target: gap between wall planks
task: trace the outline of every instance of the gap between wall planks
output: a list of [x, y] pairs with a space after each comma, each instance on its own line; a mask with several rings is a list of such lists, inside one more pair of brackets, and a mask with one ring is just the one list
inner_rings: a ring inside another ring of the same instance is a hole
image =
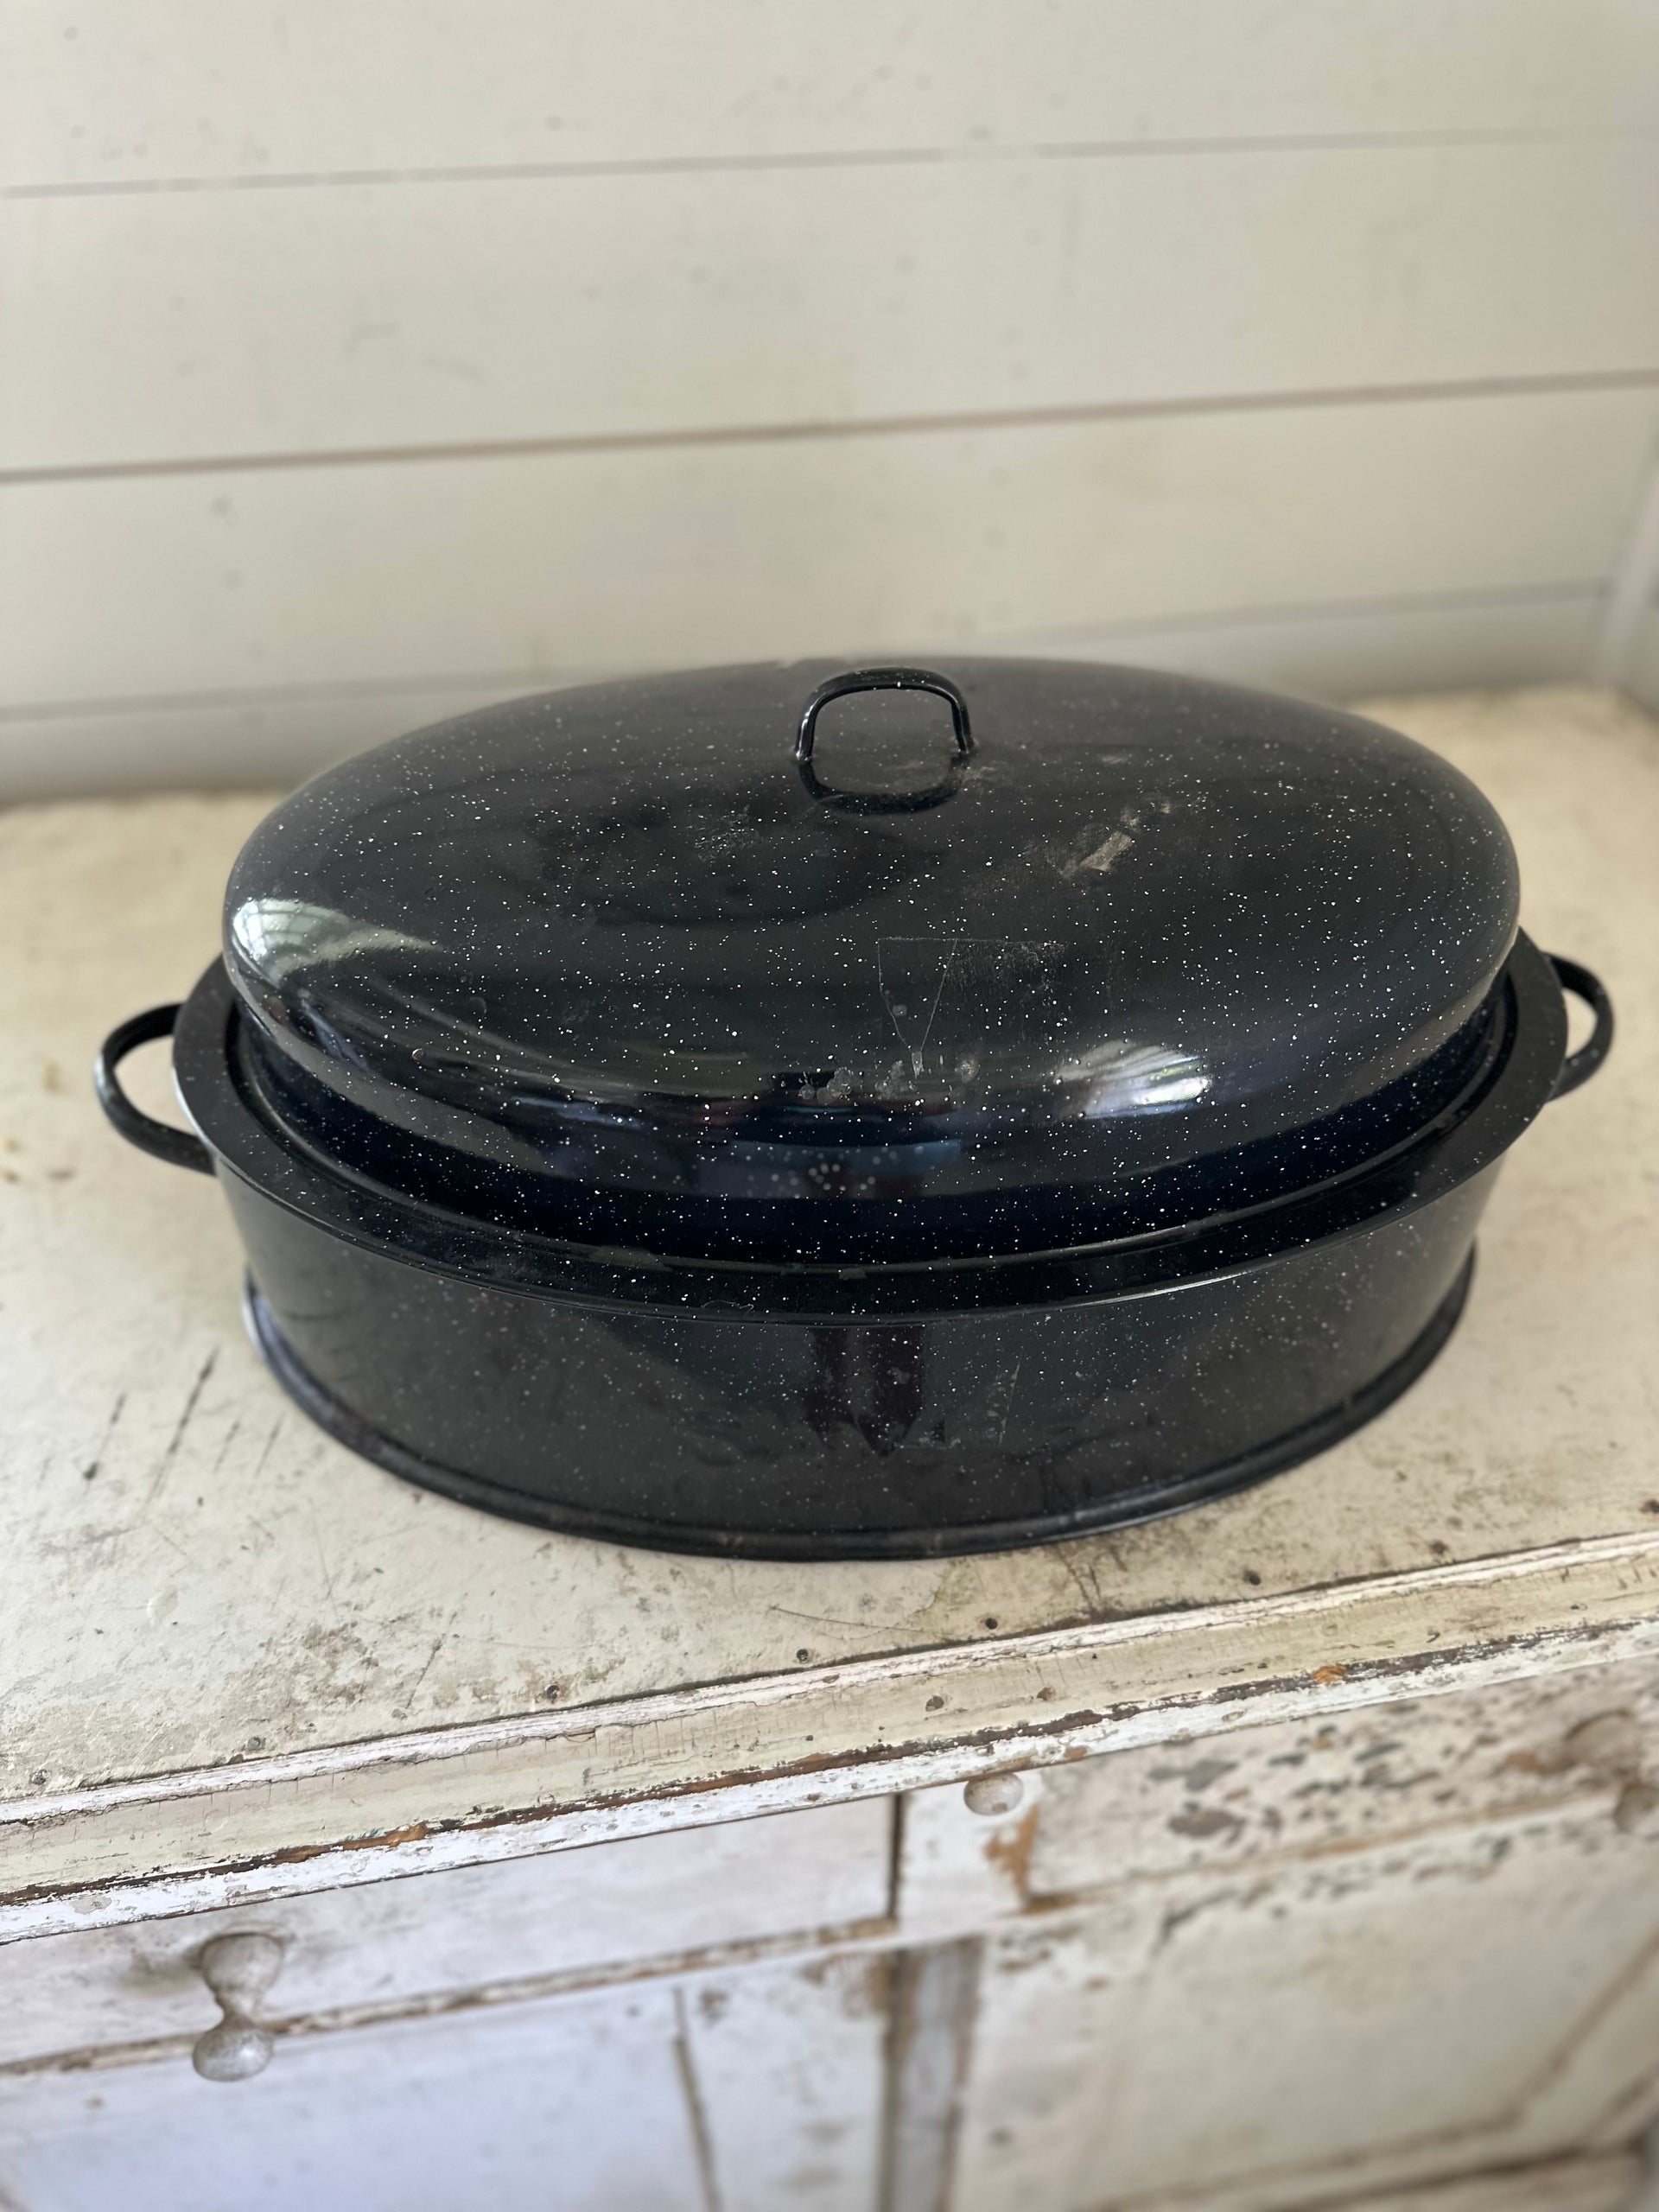
[[709, 0], [692, 12], [671, 0], [448, 0], [412, 12], [395, 0], [307, 0], [232, 14], [206, 0], [180, 0], [163, 37], [144, 17], [93, 19], [66, 0], [45, 0], [10, 19], [0, 55], [8, 81], [32, 87], [8, 130], [12, 188], [34, 192], [323, 181], [367, 172], [471, 173], [480, 168], [750, 162], [924, 149], [973, 154], [1086, 143], [1131, 149], [1195, 141], [1354, 140], [1403, 136], [1579, 132], [1651, 128], [1659, 85], [1659, 26], [1645, 0], [1351, 0], [1338, 11], [1317, 0], [1065, 0], [1034, 16], [1022, 0], [845, 0], [832, 14], [753, 0]]
[[1359, 402], [1385, 393], [1649, 376], [1659, 367], [1659, 276], [1645, 214], [1659, 195], [1659, 130], [1650, 137], [1245, 155], [1185, 152], [1163, 162], [1067, 160], [787, 171], [764, 181], [741, 171], [346, 188], [327, 193], [0, 203], [0, 242], [23, 302], [0, 364], [5, 481], [88, 472], [490, 452], [514, 446], [835, 432], [862, 424], [1010, 427], [1061, 410]]
[[[1253, 610], [997, 640], [997, 650], [1128, 662], [1338, 702], [1399, 679], [1402, 668], [1437, 688], [1470, 688], [1502, 675], [1510, 684], [1566, 682], [1583, 665], [1601, 607], [1600, 587], [1591, 580], [1489, 593], [1467, 592]], [[57, 702], [42, 709], [0, 709], [0, 752], [7, 791], [19, 800], [159, 783], [196, 790], [245, 789], [251, 776], [285, 772], [294, 782], [370, 745], [504, 699], [620, 674], [621, 671], [567, 666], [454, 673], [413, 684], [392, 681]], [[846, 655], [852, 663], [880, 657], [854, 644]]]
[[1647, 387], [1190, 415], [688, 448], [14, 487], [4, 502], [3, 589], [13, 610], [10, 688], [19, 709], [252, 688], [392, 682], [416, 690], [459, 669], [656, 666], [940, 640], [959, 650], [1098, 627], [1103, 607], [1148, 626], [1232, 606], [1242, 575], [1259, 607], [1456, 596], [1476, 576], [1487, 594], [1589, 586], [1611, 569], [1652, 430], [1655, 394]]

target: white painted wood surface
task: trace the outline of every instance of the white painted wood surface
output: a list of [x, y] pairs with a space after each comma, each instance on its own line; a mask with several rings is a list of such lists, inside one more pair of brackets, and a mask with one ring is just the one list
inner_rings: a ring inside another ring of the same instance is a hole
[[0, 2202], [19, 2212], [100, 2212], [117, 2201], [132, 2212], [448, 2212], [478, 2203], [522, 2212], [872, 2212], [879, 2156], [887, 1967], [882, 1959], [845, 1958], [789, 1968], [397, 2022], [324, 2038], [283, 2038], [272, 2066], [255, 2080], [228, 2086], [202, 2083], [177, 2054], [118, 2067], [0, 2075]]
[[[1468, 2212], [1621, 2206], [1637, 2177], [1630, 2154], [1592, 2146], [1628, 2141], [1652, 2105], [1659, 2063], [1659, 1948], [1649, 1841], [1621, 1833], [1612, 1812], [1619, 1777], [1644, 1770], [1652, 1751], [1650, 1671], [1597, 1667], [1567, 1677], [1393, 1707], [1308, 1742], [1274, 1728], [1245, 1730], [1224, 1748], [1263, 1818], [1243, 1838], [1149, 1806], [1135, 1753], [1053, 1774], [1001, 1821], [965, 1813], [959, 1791], [925, 1791], [904, 1805], [899, 1923], [807, 1934], [799, 1967], [699, 1967], [698, 1960], [619, 1960], [612, 1972], [649, 1976], [658, 2036], [672, 2031], [684, 2104], [635, 2105], [639, 2123], [699, 2167], [710, 2203], [964, 2211], [986, 2202], [1266, 2212], [1339, 2200], [1357, 2212]], [[478, 1927], [505, 1928], [530, 1893], [494, 1867], [286, 1905], [253, 1919], [209, 1915], [135, 1931], [122, 2019], [148, 2003], [153, 2028], [172, 2027], [180, 1942], [234, 1924], [281, 1931], [291, 1955], [269, 2011], [289, 2097], [244, 2109], [242, 2139], [301, 2199], [288, 2134], [294, 2094], [330, 2078], [367, 2103], [366, 2143], [403, 2105], [383, 2063], [375, 2004], [327, 2005], [385, 1961], [387, 1937], [414, 1963], [420, 1934], [454, 1974], [441, 2049], [456, 2079], [423, 2075], [423, 2113], [468, 2134], [481, 2124], [465, 2097], [468, 2064], [503, 2042], [480, 2005], [511, 2011], [556, 2069], [563, 2016], [528, 1981], [472, 1985], [500, 1955]], [[106, 2132], [188, 2118], [184, 2051], [209, 2008], [200, 2004], [179, 2037], [0, 2069], [0, 2139], [67, 2139], [35, 2171], [102, 2174]], [[1108, 1830], [1095, 1900], [1056, 1910], [1042, 1877], [1050, 1821], [1061, 1849], [1077, 1844], [1077, 1774], [1107, 1809], [1115, 1776], [1144, 1836], [1162, 1824], [1181, 1839], [1162, 1859]], [[681, 1933], [733, 1931], [734, 1884], [753, 1874], [760, 1829], [810, 1850], [826, 1877], [848, 1837], [825, 1814], [704, 1837], [702, 1901]], [[556, 1863], [580, 1910], [585, 1872], [639, 1897], [647, 1940], [654, 1897], [637, 1847], [613, 1847]], [[111, 1958], [110, 1938], [78, 1936], [14, 1949], [10, 1988], [29, 2005], [35, 1964]], [[1351, 1806], [1356, 1781], [1388, 1816], [1298, 1821], [1309, 1796]], [[1230, 1778], [1196, 1745], [1177, 1780], [1199, 1801]], [[110, 2122], [63, 2085], [89, 2082], [119, 2116]], [[1486, 1790], [1446, 1789], [1472, 1765]], [[398, 2002], [383, 1974], [368, 1996]]]
[[447, 2020], [416, 2021], [287, 2051], [258, 2079], [230, 2086], [202, 2082], [180, 2061], [95, 2074], [48, 2074], [0, 2082], [0, 2183], [22, 2212], [105, 2212], [114, 2202], [149, 2212], [299, 2212], [303, 2204], [362, 2207], [362, 2212], [443, 2212], [477, 2202], [525, 2212], [706, 2212], [692, 2115], [687, 2106], [672, 1993], [656, 1989], [496, 2014], [457, 2029]]
[[1630, 2201], [1641, 2171], [1638, 2158], [1627, 2153], [1599, 2158], [1543, 2162], [1441, 2184], [1344, 2200], [1341, 2212], [1637, 2212]]
[[1488, 593], [1573, 596], [1595, 587], [1622, 546], [1633, 480], [1651, 448], [1656, 400], [1647, 388], [1372, 401], [1348, 405], [860, 433], [842, 437], [378, 462], [363, 467], [109, 478], [10, 487], [0, 512], [0, 590], [14, 615], [6, 643], [13, 696], [33, 711], [215, 692], [226, 706], [246, 686], [468, 685], [500, 697], [548, 676], [817, 653], [1014, 645], [1033, 652], [1100, 626], [1243, 609], [1455, 594], [1474, 580]]
[[418, 1493], [340, 1452], [287, 1408], [245, 1347], [236, 1308], [238, 1256], [217, 1192], [129, 1154], [97, 1116], [83, 1071], [106, 1023], [186, 988], [213, 947], [219, 885], [257, 801], [179, 801], [16, 813], [0, 821], [4, 1068], [0, 1257], [11, 1600], [0, 1616], [6, 1701], [0, 1841], [3, 1929], [14, 1934], [165, 1915], [901, 1788], [1268, 1719], [1300, 1722], [1394, 1697], [1653, 1653], [1659, 1487], [1649, 1394], [1656, 1313], [1652, 1109], [1659, 754], [1647, 719], [1592, 694], [1421, 702], [1397, 717], [1445, 748], [1491, 791], [1520, 841], [1529, 927], [1603, 971], [1620, 1003], [1621, 1038], [1608, 1070], [1517, 1146], [1492, 1206], [1471, 1309], [1443, 1359], [1395, 1409], [1336, 1451], [1253, 1493], [1156, 1526], [1046, 1551], [951, 1562], [808, 1568], [679, 1560], [547, 1537]]
[[[1621, 1826], [1621, 1802], [1659, 1750], [1651, 1663], [1605, 1666], [1372, 1708], [1310, 1726], [1268, 1726], [1052, 1768], [1006, 1817], [976, 1819], [954, 1788], [922, 1790], [905, 1802], [898, 1900], [901, 1941], [949, 1948], [970, 1928], [985, 1935], [968, 2066], [957, 2094], [952, 2212], [1030, 2201], [1034, 2208], [1166, 2205], [1243, 2212], [1354, 2201], [1459, 2171], [1523, 2170], [1555, 2151], [1630, 2142], [1652, 2113], [1659, 2068], [1659, 1935], [1652, 1918], [1655, 1842]], [[1573, 2202], [1579, 2185], [1621, 2202], [1620, 2188], [1588, 2171], [1536, 2179], [1540, 2201]], [[1469, 2201], [1505, 2203], [1500, 2182], [1484, 2181]]]
[[1597, 627], [1589, 664], [1594, 680], [1618, 686], [1645, 704], [1659, 707], [1659, 454], [1656, 454], [1631, 514], [1627, 535]]
[[[283, 776], [501, 691], [605, 671], [743, 656], [1023, 645], [1055, 634], [1178, 665], [1342, 695], [1361, 684], [1560, 678], [1590, 664], [1659, 427], [1659, 300], [1650, 245], [1659, 27], [1641, 0], [1070, 0], [1034, 10], [1010, 0], [850, 0], [828, 15], [787, 0], [494, 0], [214, 9], [197, 0], [154, 20], [42, 0], [0, 22], [9, 344], [0, 353], [1, 791], [13, 795]], [[1636, 649], [1603, 673], [1640, 685]]]
[[1471, 1822], [1595, 1806], [1610, 1822], [1624, 1788], [1659, 1770], [1659, 1680], [1648, 1661], [1603, 1665], [1335, 1715], [1319, 1721], [1254, 1727], [1222, 1742], [1166, 1745], [1059, 1767], [1046, 1776], [1040, 1821], [1023, 1856], [1023, 1898], [1067, 1897], [1133, 1876], [1157, 1876], [1293, 1856], [1323, 1855]]
[[[1499, 669], [1511, 683], [1547, 683], [1581, 669], [1599, 628], [1602, 594], [1593, 575], [1444, 597], [1393, 594], [1288, 607], [1100, 626], [1042, 637], [1036, 649], [1064, 655], [1121, 660], [1333, 697], [1352, 690], [1357, 680], [1376, 690], [1408, 669], [1436, 688], [1481, 684]], [[0, 744], [11, 787], [19, 793], [105, 795], [111, 758], [153, 763], [181, 783], [206, 789], [245, 782], [248, 761], [283, 763], [296, 779], [372, 743], [556, 680], [556, 671], [524, 667], [408, 680], [366, 678], [341, 686], [245, 685], [230, 690], [135, 695], [112, 703], [73, 697], [10, 718], [0, 709]], [[1634, 658], [1625, 687], [1659, 707], [1659, 617], [1647, 659]]]
[[1659, 1707], [1651, 1660], [1600, 1663], [1336, 1712], [1317, 1719], [1250, 1725], [1229, 1732], [1163, 1740], [1026, 1773], [1020, 1804], [989, 1821], [969, 1811], [956, 1783], [913, 1791], [904, 1802], [895, 1911], [906, 1941], [946, 1940], [1039, 1908], [1047, 1910], [1125, 1884], [1335, 1856], [1484, 1822], [1571, 1813], [1616, 1828], [1626, 1790], [1659, 1776]]
[[1516, 1819], [1324, 1860], [1135, 1885], [1082, 1911], [1039, 1915], [988, 1942], [951, 2212], [1092, 2212], [1098, 2206], [1196, 2201], [1234, 2212], [1265, 2212], [1552, 2156], [1579, 2145], [1635, 2082], [1651, 2078], [1659, 2046], [1659, 1905], [1650, 1846], [1619, 1834], [1603, 1814]]
[[147, 2044], [201, 2033], [216, 2017], [196, 1965], [203, 1944], [226, 1934], [256, 1930], [281, 1939], [284, 1957], [261, 2017], [277, 2023], [411, 2009], [553, 1979], [600, 1979], [651, 1960], [754, 1946], [761, 1938], [792, 1936], [799, 1945], [886, 1924], [889, 1910], [892, 1804], [874, 1800], [623, 1840], [596, 1847], [286, 1897], [270, 1904], [64, 1934], [7, 1948], [0, 2024], [0, 2067], [108, 2046]]
[[707, 2212], [872, 2212], [877, 2202], [890, 1967], [885, 1956], [828, 1958], [800, 1968], [709, 1978], [686, 1986], [679, 1999], [696, 2102], [707, 2138]]

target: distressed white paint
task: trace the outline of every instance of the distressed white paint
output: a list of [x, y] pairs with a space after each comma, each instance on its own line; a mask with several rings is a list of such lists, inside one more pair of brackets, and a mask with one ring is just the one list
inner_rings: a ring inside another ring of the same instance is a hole
[[988, 2212], [1015, 2202], [1034, 2212], [1083, 2212], [1197, 2195], [1232, 2212], [1263, 2212], [1559, 2154], [1574, 2147], [1633, 2081], [1651, 2076], [1659, 2024], [1659, 1900], [1649, 1853], [1595, 1815], [1527, 1817], [1288, 1868], [1192, 1874], [1133, 1887], [1090, 1911], [1040, 1916], [989, 1939], [953, 2212]]
[[231, 1932], [259, 1931], [282, 1939], [282, 1968], [261, 2009], [264, 2020], [283, 2022], [453, 1999], [493, 1986], [632, 1969], [639, 1961], [881, 1921], [888, 1912], [891, 1806], [874, 1801], [612, 1842], [600, 1847], [289, 1897], [262, 1905], [59, 1935], [8, 1949], [0, 2022], [0, 2065], [104, 2045], [145, 2044], [201, 2032], [215, 2017], [196, 1963], [203, 1944]]
[[[903, 1800], [896, 1904], [898, 1923], [906, 1937], [918, 1942], [988, 1925], [1026, 1909], [1028, 1898], [1027, 1865], [1034, 1840], [1047, 1832], [1054, 1787], [1069, 1778], [1071, 1769], [1025, 1771], [1020, 1803], [993, 1818], [975, 1813], [964, 1802], [963, 1785], [954, 1782], [912, 1791]], [[1127, 1753], [1092, 1764], [1109, 1772]]]
[[963, 2083], [974, 2029], [980, 1958], [979, 1943], [965, 1941], [905, 1952], [895, 1962], [890, 2000], [890, 2034], [881, 2204], [886, 2212], [909, 2206], [939, 2212], [948, 2201], [953, 2172]]
[[1518, 1677], [1296, 1721], [1243, 1726], [1224, 1735], [1181, 1736], [1025, 1774], [1021, 1804], [993, 1821], [974, 1815], [957, 1784], [913, 1791], [903, 1801], [897, 1899], [898, 1931], [906, 1942], [936, 1941], [1132, 1882], [1332, 1856], [1497, 1820], [1568, 1812], [1612, 1826], [1622, 1791], [1659, 1770], [1659, 1692], [1650, 1659]]
[[871, 1955], [830, 1958], [791, 1970], [709, 1978], [685, 1986], [680, 1999], [682, 2021], [709, 2147], [709, 2212], [875, 2212], [890, 1968], [887, 1957]]
[[[943, 1656], [912, 1654], [718, 1694], [669, 1694], [544, 1723], [395, 1740], [366, 1762], [351, 1751], [104, 1788], [6, 1808], [4, 1930], [11, 1938], [75, 1924], [268, 1895], [592, 1840], [597, 1837], [921, 1786], [997, 1766], [1032, 1765], [1384, 1700], [1659, 1649], [1659, 1537], [1643, 1538], [1555, 1548], [1523, 1559], [1395, 1579], [1354, 1600], [1277, 1600], [1198, 1611], [1180, 1619], [1184, 1636], [1096, 1628]], [[776, 1777], [766, 1789], [747, 1782], [756, 1765]], [[933, 1717], [924, 1693], [944, 1689], [945, 1706]], [[562, 1821], [544, 1810], [563, 1799], [570, 1811]]]
[[[1028, 1894], [1062, 1897], [1135, 1875], [1155, 1875], [1311, 1853], [1341, 1853], [1390, 1837], [1592, 1800], [1610, 1819], [1623, 1784], [1659, 1765], [1659, 1677], [1648, 1659], [1453, 1691], [1443, 1696], [1241, 1731], [1221, 1742], [1206, 1738], [1114, 1754], [1051, 1770], [1028, 1862]], [[1616, 1715], [1637, 1748], [1629, 1763], [1595, 1757], [1594, 1723]]]
[[[1613, 2204], [1634, 2176], [1628, 2156], [1531, 2164], [1539, 2148], [1593, 2137], [1601, 2114], [1631, 2108], [1630, 2090], [1651, 2087], [1659, 2026], [1659, 1937], [1645, 1848], [1618, 1834], [1603, 1807], [1591, 1815], [1516, 1816], [1331, 1859], [1135, 1882], [1084, 1912], [1047, 1912], [992, 1936], [977, 2028], [975, 1945], [957, 1942], [886, 1962], [866, 1939], [792, 1967], [735, 1973], [670, 1966], [674, 2033], [698, 2166], [720, 2205], [874, 2207], [875, 2131], [886, 2104], [887, 2207], [938, 2204], [954, 2164], [961, 2177], [951, 2207], [1010, 2202], [1116, 2205], [1094, 2183], [1115, 2161], [1166, 2158], [1210, 2126], [1278, 2131], [1297, 2151], [1293, 2171], [1250, 2165], [1174, 2185], [1180, 2203], [1210, 2212], [1253, 2212], [1355, 2195], [1356, 2184], [1478, 2168], [1467, 2186], [1376, 2198], [1375, 2211], [1465, 2212], [1515, 2205], [1577, 2209]], [[175, 2106], [185, 2042], [81, 2073], [0, 2080], [0, 2130], [75, 2136], [69, 2082], [128, 2113]], [[359, 2090], [378, 2032], [317, 2018], [283, 2023], [276, 2063], [292, 2069], [318, 2036], [339, 2056], [331, 2075], [368, 2097], [366, 2139], [378, 2140], [385, 2076]], [[1456, 2122], [1395, 2142], [1386, 2112], [1418, 2109], [1419, 2076], [1429, 2077]], [[1506, 2037], [1526, 2093], [1484, 2127], [1478, 2108]], [[1319, 2129], [1346, 2125], [1362, 2138], [1335, 2163], [1319, 2152]], [[76, 2152], [97, 2171], [102, 2121], [86, 2106]], [[496, 1999], [531, 2023], [549, 2017], [531, 1992], [505, 1987]], [[1433, 2033], [1455, 2050], [1400, 2056], [1433, 2014]], [[474, 2015], [451, 2015], [453, 2054], [467, 2054]], [[685, 2148], [674, 2111], [639, 2120]], [[1423, 1719], [1408, 1707], [1395, 1716], [1409, 1738]], [[1294, 1770], [1277, 1783], [1287, 1802], [1301, 1785]], [[1165, 2180], [1132, 2201], [1166, 2202]], [[1074, 2171], [1084, 2175], [1071, 2196], [1053, 2193]]]
[[68, 2212], [119, 2202], [137, 2212], [279, 2212], [301, 2203], [372, 2212], [447, 2212], [472, 2202], [535, 2212], [874, 2212], [880, 2116], [886, 1961], [858, 1957], [400, 2022], [321, 2038], [281, 2037], [270, 2067], [253, 2082], [204, 2085], [175, 2051], [116, 2068], [0, 2075], [0, 2202]]
[[652, 1990], [535, 2006], [466, 2019], [410, 2022], [339, 2040], [283, 2048], [257, 2080], [231, 2085], [204, 2083], [179, 2059], [92, 2075], [44, 2075], [0, 2081], [0, 2186], [29, 2212], [104, 2212], [114, 2202], [139, 2212], [290, 2212], [301, 2203], [371, 2212], [453, 2212], [461, 2204], [486, 2203], [504, 2212], [707, 2212], [679, 2061], [671, 1993]]

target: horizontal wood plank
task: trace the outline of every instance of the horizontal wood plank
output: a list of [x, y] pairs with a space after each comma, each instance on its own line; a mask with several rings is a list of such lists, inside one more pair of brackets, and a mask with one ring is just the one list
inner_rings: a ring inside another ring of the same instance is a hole
[[[502, 699], [620, 672], [571, 663], [561, 667], [502, 668], [413, 684], [391, 683], [167, 696], [120, 704], [0, 715], [0, 798], [22, 800], [170, 788], [245, 788], [281, 778], [296, 782], [359, 749]], [[1043, 652], [1141, 664], [1341, 702], [1365, 691], [1568, 681], [1582, 672], [1601, 603], [1597, 582], [1564, 588], [1334, 603], [1045, 634]], [[980, 639], [1018, 652], [1026, 639]]]
[[1652, 253], [1650, 209], [1659, 204], [1659, 133], [1649, 138], [1090, 160], [683, 175], [630, 175], [356, 187], [327, 194], [175, 194], [133, 205], [103, 197], [0, 203], [0, 254], [15, 270], [16, 302], [0, 363], [0, 467], [10, 472], [513, 442], [620, 437], [1224, 400], [1246, 395], [1659, 372], [1659, 257]]
[[45, 485], [15, 489], [0, 505], [0, 598], [8, 607], [0, 695], [14, 709], [279, 685], [448, 682], [459, 671], [658, 667], [805, 653], [956, 648], [1017, 639], [1035, 652], [1047, 638], [1196, 614], [1459, 591], [1560, 590], [1604, 576], [1622, 540], [1638, 463], [1650, 440], [1656, 396], [1645, 390], [1399, 403], [684, 448]]
[[1320, 134], [1649, 127], [1659, 79], [1659, 24], [1644, 0], [1064, 0], [1037, 11], [1016, 0], [840, 0], [832, 10], [763, 0], [444, 0], [413, 10], [395, 0], [313, 1], [232, 9], [186, 0], [161, 15], [42, 2], [12, 12], [0, 62], [4, 82], [30, 88], [8, 118], [10, 177], [29, 187], [522, 163], [758, 160], [908, 147], [984, 149], [1014, 145]]

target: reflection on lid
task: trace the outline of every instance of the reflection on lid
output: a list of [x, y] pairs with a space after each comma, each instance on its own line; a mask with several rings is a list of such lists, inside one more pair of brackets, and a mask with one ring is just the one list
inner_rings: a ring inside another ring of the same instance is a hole
[[395, 951], [435, 953], [439, 949], [417, 936], [359, 921], [334, 909], [295, 898], [270, 896], [245, 899], [230, 917], [229, 930], [233, 944], [251, 970], [276, 985], [320, 967], [340, 964], [366, 954]]
[[1058, 1067], [1055, 1077], [1062, 1085], [1087, 1085], [1081, 1109], [1086, 1118], [1105, 1118], [1125, 1114], [1166, 1110], [1194, 1102], [1211, 1088], [1211, 1078], [1199, 1055], [1176, 1048], [1109, 1041]]
[[[1461, 1097], [1517, 918], [1518, 877], [1503, 824], [1458, 772], [1397, 734], [1331, 710], [1141, 671], [990, 659], [953, 666], [974, 721], [975, 764], [948, 804], [894, 813], [850, 812], [804, 790], [794, 753], [803, 702], [833, 668], [762, 666], [630, 680], [505, 705], [352, 758], [283, 803], [244, 849], [227, 893], [226, 963], [277, 1109], [327, 1150], [352, 1113], [367, 1173], [391, 1173], [387, 1146], [431, 1147], [408, 1171], [411, 1189], [477, 1178], [480, 1207], [504, 1205], [496, 1178], [522, 1174], [512, 1204], [620, 1243], [859, 1255], [995, 1249], [1108, 1233], [1102, 1224], [1195, 1217], [1221, 1159], [1229, 1191], [1277, 1189], [1397, 1141]], [[891, 695], [867, 741], [881, 772], [865, 776], [852, 722], [836, 736], [832, 783], [913, 792], [906, 745], [889, 756]]]

